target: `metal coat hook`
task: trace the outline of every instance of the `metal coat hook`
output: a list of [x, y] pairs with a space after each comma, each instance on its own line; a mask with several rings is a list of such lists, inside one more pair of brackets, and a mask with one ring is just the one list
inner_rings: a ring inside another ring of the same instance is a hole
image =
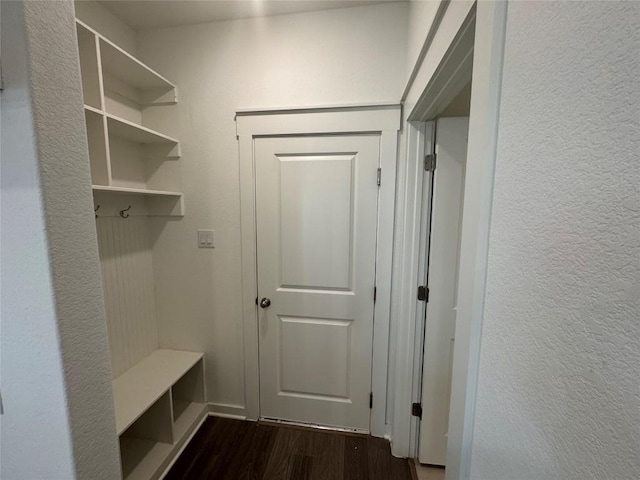
[[120, 211], [119, 213], [122, 218], [127, 218], [130, 216], [127, 212], [132, 208], [130, 204], [126, 209]]
[[98, 216], [97, 211], [99, 210], [100, 206], [101, 205], [97, 205], [97, 206], [94, 210], [95, 217], [97, 220]]

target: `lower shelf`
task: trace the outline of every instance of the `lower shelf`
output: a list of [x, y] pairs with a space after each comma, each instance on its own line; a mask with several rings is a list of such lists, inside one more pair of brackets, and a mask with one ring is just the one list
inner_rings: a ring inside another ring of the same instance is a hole
[[121, 437], [120, 442], [121, 458], [123, 474], [123, 478], [127, 480], [147, 480], [153, 477], [162, 466], [172, 451], [173, 445], [161, 442], [143, 439], [128, 437]]
[[119, 436], [123, 480], [158, 480], [188, 439], [204, 418], [207, 413], [204, 388], [204, 361], [202, 353], [160, 349], [155, 351], [118, 377], [113, 382], [114, 402], [117, 432]]
[[177, 438], [181, 438], [201, 415], [205, 408], [204, 403], [199, 403], [177, 400], [174, 399], [174, 434]]
[[179, 405], [181, 412], [173, 424], [174, 440], [173, 444], [125, 435], [120, 437], [120, 446], [123, 480], [157, 480], [173, 460], [191, 435], [200, 424], [207, 414], [206, 405], [202, 403], [185, 402], [181, 401]]

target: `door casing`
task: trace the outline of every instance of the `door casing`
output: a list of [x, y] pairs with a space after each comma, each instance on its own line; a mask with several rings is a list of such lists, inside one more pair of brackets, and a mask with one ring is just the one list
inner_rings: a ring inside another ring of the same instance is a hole
[[[473, 2], [472, 7], [477, 18], [473, 40], [472, 85], [464, 208], [468, 215], [463, 215], [460, 252], [460, 271], [464, 273], [458, 286], [458, 302], [447, 449], [446, 479], [470, 478], [473, 425], [487, 266], [488, 244], [499, 112], [502, 66], [506, 30], [507, 2]], [[400, 170], [412, 170], [401, 175], [398, 190], [399, 202], [409, 204], [418, 199], [414, 185], [409, 182], [423, 159], [420, 148], [414, 148], [430, 124], [421, 124], [434, 118], [427, 108], [436, 97], [449, 91], [448, 79], [454, 81], [455, 72], [464, 72], [462, 65], [467, 55], [458, 49], [460, 32], [452, 38], [443, 33], [439, 39], [441, 23], [447, 21], [448, 12], [455, 6], [451, 21], [455, 23], [457, 14], [467, 2], [448, 2], [443, 21], [434, 21], [423, 47], [426, 56], [444, 54], [442, 62], [422, 62], [419, 72], [412, 77], [402, 98], [408, 113], [403, 124], [406, 131], [399, 160]], [[401, 320], [398, 326], [399, 334], [394, 347], [398, 351], [411, 350], [411, 355], [398, 356], [391, 368], [395, 378], [390, 395], [395, 399], [393, 408], [392, 453], [398, 456], [416, 456], [418, 419], [411, 415], [411, 403], [416, 398], [411, 386], [420, 357], [414, 354], [415, 316], [398, 316]], [[414, 210], [401, 208], [397, 213], [397, 223], [403, 225], [397, 241], [399, 246], [397, 284], [401, 286], [393, 316], [410, 308], [415, 298], [415, 277], [411, 269], [402, 267], [418, 259], [418, 249], [412, 235], [420, 221], [420, 214]], [[452, 67], [452, 72], [442, 76], [443, 64]], [[445, 82], [444, 86], [435, 81], [439, 75]], [[426, 100], [416, 106], [416, 97]], [[463, 22], [461, 31], [469, 25]]]
[[371, 432], [373, 436], [384, 437], [390, 435], [390, 426], [386, 422], [387, 376], [391, 296], [391, 288], [397, 147], [397, 138], [401, 123], [401, 107], [397, 105], [382, 105], [378, 106], [334, 107], [253, 111], [239, 111], [236, 115], [236, 123], [239, 153], [241, 207], [242, 297], [243, 313], [245, 406], [234, 407], [224, 406], [220, 413], [231, 414], [253, 420], [260, 418], [259, 391], [258, 329], [258, 313], [255, 301], [257, 296], [255, 182], [254, 140], [259, 137], [291, 135], [332, 135], [373, 133], [379, 135], [381, 179], [379, 199], [376, 257], [376, 278], [377, 296], [374, 311], [374, 335], [373, 339]]

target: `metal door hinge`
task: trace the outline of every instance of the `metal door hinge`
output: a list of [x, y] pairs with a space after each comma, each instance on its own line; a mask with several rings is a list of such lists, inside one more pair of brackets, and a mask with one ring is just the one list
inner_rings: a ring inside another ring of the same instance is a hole
[[374, 291], [373, 300], [375, 304], [377, 297], [377, 288], [378, 287], [374, 286]]
[[432, 172], [434, 172], [436, 167], [436, 154], [434, 153], [432, 154], [426, 155], [424, 161], [424, 167], [425, 171]]
[[418, 292], [417, 297], [419, 301], [423, 301], [428, 302], [429, 300], [429, 288], [424, 286], [418, 286]]
[[380, 186], [381, 184], [381, 168], [378, 168], [377, 171], [377, 185]]
[[422, 417], [422, 407], [420, 403], [414, 403], [412, 404], [412, 408], [411, 410], [412, 416], [418, 417], [420, 420]]
[[373, 401], [373, 394], [374, 393], [370, 392], [369, 401], [369, 408], [372, 409]]

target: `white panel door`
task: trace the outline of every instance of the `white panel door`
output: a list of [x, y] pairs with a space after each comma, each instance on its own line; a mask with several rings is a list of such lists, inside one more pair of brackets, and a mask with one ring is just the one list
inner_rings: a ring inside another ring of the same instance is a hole
[[259, 138], [255, 140], [258, 288], [259, 301], [260, 417], [369, 431], [370, 418], [369, 399], [371, 379], [378, 185], [379, 135]]
[[456, 314], [458, 269], [462, 201], [467, 148], [468, 118], [438, 118], [436, 125], [436, 167], [434, 175], [428, 276], [429, 298], [426, 311], [425, 340], [423, 370], [422, 399], [423, 414], [420, 426], [419, 461], [426, 464], [445, 465], [450, 397], [451, 373]]

